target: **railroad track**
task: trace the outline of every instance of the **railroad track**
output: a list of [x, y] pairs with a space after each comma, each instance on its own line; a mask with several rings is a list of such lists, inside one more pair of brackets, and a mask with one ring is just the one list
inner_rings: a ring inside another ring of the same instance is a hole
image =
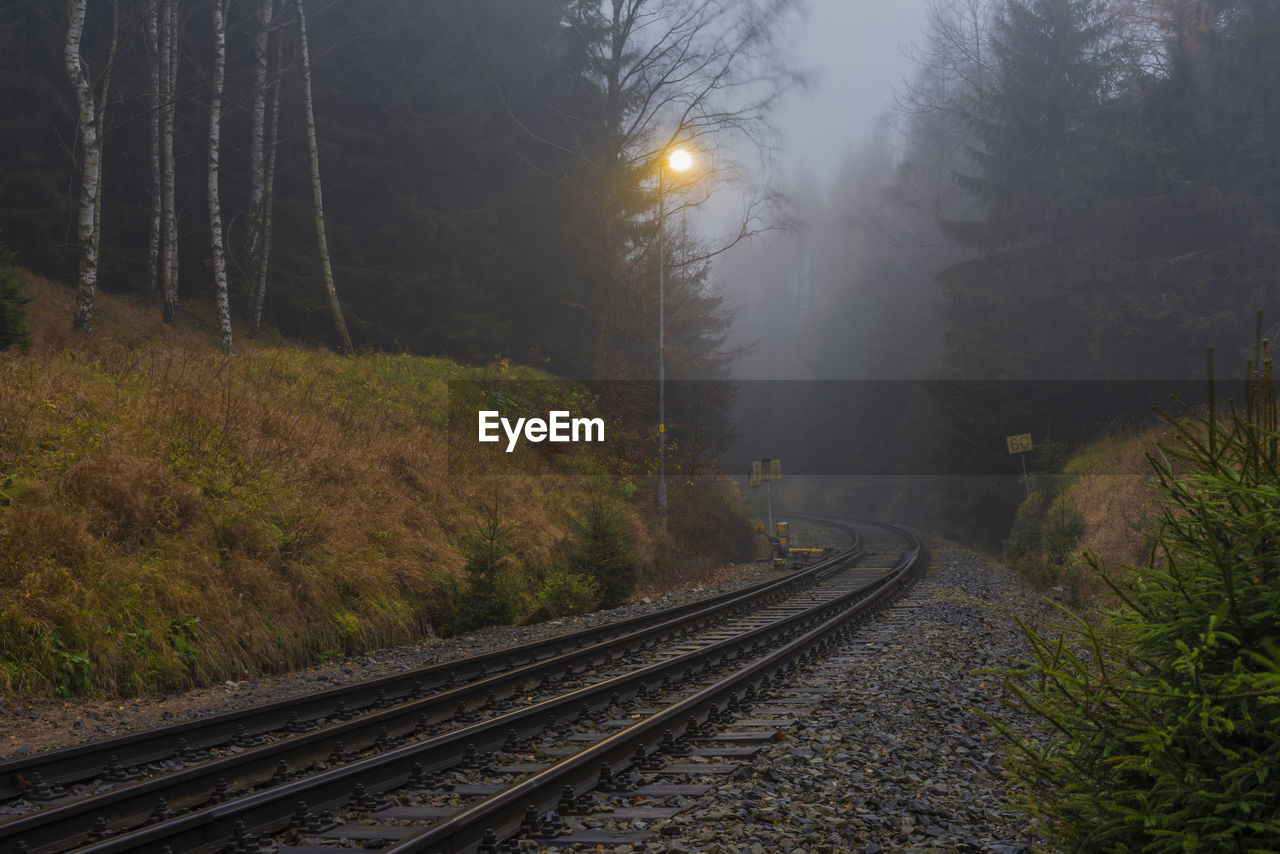
[[661, 764], [660, 756], [695, 749], [689, 743], [714, 736], [716, 727], [893, 598], [920, 562], [920, 545], [904, 530], [813, 518], [846, 530], [853, 544], [841, 554], [786, 577], [682, 608], [491, 654], [228, 715], [0, 764], [5, 793], [23, 814], [0, 822], [0, 846], [30, 852], [221, 851], [276, 851], [293, 854], [354, 848], [409, 852], [514, 850], [501, 841], [519, 833], [538, 836], [549, 846], [590, 841], [563, 831], [557, 815], [588, 809], [592, 789], [631, 786], [640, 772]]

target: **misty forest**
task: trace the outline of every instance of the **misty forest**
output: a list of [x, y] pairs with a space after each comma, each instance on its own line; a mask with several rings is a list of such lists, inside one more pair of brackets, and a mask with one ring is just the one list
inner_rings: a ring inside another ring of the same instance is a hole
[[[92, 340], [97, 294], [130, 295], [171, 328], [210, 317], [224, 354], [264, 334], [342, 353], [400, 354], [519, 365], [578, 380], [655, 380], [660, 278], [672, 472], [741, 471], [751, 458], [783, 457], [791, 474], [926, 475], [842, 492], [842, 500], [994, 545], [1004, 541], [1028, 488], [1004, 447], [1005, 435], [1034, 434], [1033, 471], [1056, 472], [1074, 449], [1115, 427], [1141, 428], [1168, 396], [1164, 381], [1204, 380], [1208, 348], [1230, 375], [1251, 355], [1258, 311], [1264, 336], [1274, 324], [1280, 260], [1280, 7], [1263, 0], [946, 0], [931, 3], [903, 80], [868, 139], [850, 141], [843, 166], [829, 174], [780, 167], [788, 136], [774, 109], [813, 80], [788, 47], [807, 11], [802, 0], [432, 0], [221, 0], [21, 0], [0, 7], [0, 244], [9, 262], [75, 289], [67, 327]], [[653, 389], [645, 384], [603, 398], [631, 426], [628, 477], [652, 475]], [[0, 289], [2, 344], [22, 343], [22, 296]], [[680, 173], [665, 160], [677, 146], [696, 153], [695, 168]]]
[[[783, 130], [770, 121], [778, 97], [805, 84], [805, 70], [781, 49], [804, 9], [796, 0], [588, 3], [554, 0], [327, 3], [169, 0], [62, 3], [23, 0], [0, 9], [0, 241], [23, 266], [78, 288], [74, 327], [91, 333], [95, 288], [150, 299], [167, 322], [181, 324], [185, 305], [215, 305], [224, 351], [263, 328], [335, 349], [444, 355], [472, 362], [502, 357], [580, 379], [654, 378], [657, 245], [666, 255], [665, 365], [670, 379], [1111, 381], [1203, 378], [1206, 347], [1230, 365], [1250, 347], [1254, 314], [1276, 300], [1280, 9], [1263, 0], [952, 0], [932, 4], [907, 77], [871, 138], [858, 142], [835, 175], [768, 171]], [[998, 540], [1017, 488], [991, 486], [989, 500], [942, 501], [942, 521]], [[677, 143], [703, 152], [703, 168], [668, 178], [666, 210], [658, 212], [660, 158]], [[949, 471], [957, 456], [1001, 454], [948, 440], [945, 428], [911, 470]], [[780, 391], [779, 407], [809, 409], [817, 388]], [[1055, 429], [1064, 442], [1111, 416], [1096, 413]], [[736, 201], [700, 213], [717, 194]]]

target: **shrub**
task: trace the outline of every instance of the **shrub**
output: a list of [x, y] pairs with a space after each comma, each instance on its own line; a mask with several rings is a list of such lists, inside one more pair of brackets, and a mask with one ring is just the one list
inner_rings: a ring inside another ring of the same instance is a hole
[[1064, 566], [1069, 562], [1074, 548], [1085, 531], [1084, 515], [1064, 497], [1059, 496], [1052, 504], [1045, 518], [1042, 531], [1042, 544], [1046, 561], [1055, 566]]
[[8, 250], [0, 249], [0, 350], [15, 346], [25, 350], [30, 345], [30, 334], [26, 327], [26, 306], [30, 299], [23, 293], [21, 275], [12, 262], [13, 256]]
[[1072, 604], [1077, 606], [1084, 601], [1081, 574], [1068, 568], [1075, 562], [1074, 554], [1086, 528], [1085, 517], [1064, 492], [1070, 486], [1069, 479], [1059, 475], [1042, 475], [1035, 478], [1036, 486], [1019, 506], [1009, 535], [1003, 544], [1004, 560], [1038, 589], [1064, 587]]
[[1089, 565], [1115, 592], [1120, 603], [1095, 626], [1073, 616], [1060, 637], [1050, 638], [1026, 628], [1031, 660], [1003, 674], [1015, 708], [1043, 721], [1054, 736], [1040, 743], [1001, 727], [1014, 743], [1014, 769], [1031, 791], [1026, 809], [1045, 820], [1044, 829], [1066, 851], [1274, 851], [1280, 836], [1280, 613], [1280, 431], [1269, 363], [1252, 378], [1242, 411], [1232, 405], [1223, 417], [1211, 397], [1208, 412], [1174, 423], [1177, 439], [1151, 458], [1160, 496], [1156, 542], [1147, 561], [1110, 582], [1099, 561], [1090, 556]]
[[[749, 519], [749, 512], [740, 496], [727, 491], [721, 479], [704, 477], [673, 484], [669, 517], [672, 533], [683, 542], [686, 551], [694, 553], [713, 553], [722, 556], [721, 560], [744, 561], [752, 559], [752, 547], [754, 532]], [[688, 554], [679, 556], [681, 563], [687, 563]]]
[[466, 587], [457, 597], [455, 606], [449, 620], [441, 627], [444, 634], [457, 634], [484, 627], [511, 624], [516, 618], [520, 603], [519, 588], [512, 578], [508, 565], [507, 526], [502, 525], [495, 511], [464, 539]]
[[538, 594], [538, 600], [556, 615], [561, 616], [587, 613], [595, 610], [599, 606], [601, 599], [599, 585], [594, 579], [570, 571], [562, 567], [555, 567], [549, 571]]
[[601, 606], [608, 608], [623, 604], [634, 590], [637, 582], [637, 560], [622, 517], [603, 500], [596, 500], [589, 506], [584, 519], [576, 523], [578, 537], [569, 555], [569, 571], [592, 580], [598, 585]]
[[1008, 537], [1003, 544], [1003, 559], [1036, 587], [1041, 589], [1051, 586], [1053, 582], [1041, 554], [1044, 537], [1044, 519], [1049, 499], [1043, 491], [1037, 491], [1030, 494], [1019, 506]]

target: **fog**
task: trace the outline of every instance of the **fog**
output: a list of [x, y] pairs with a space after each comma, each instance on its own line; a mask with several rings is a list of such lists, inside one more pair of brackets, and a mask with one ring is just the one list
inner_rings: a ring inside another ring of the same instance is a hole
[[829, 186], [847, 157], [873, 133], [879, 116], [891, 109], [894, 92], [912, 68], [903, 48], [923, 38], [927, 0], [810, 0], [806, 26], [794, 43], [793, 54], [797, 66], [813, 71], [814, 78], [810, 90], [793, 92], [780, 106], [776, 116], [785, 149], [781, 158], [784, 174], [793, 179], [806, 172], [822, 187]]
[[[718, 257], [714, 279], [732, 308], [733, 324], [725, 341], [737, 379], [786, 381], [745, 384], [736, 414], [742, 441], [731, 455], [738, 466], [753, 457], [798, 460], [814, 445], [826, 456], [809, 471], [883, 470], [886, 460], [910, 458], [912, 475], [925, 477], [915, 497], [939, 502], [943, 516], [982, 523], [1009, 518], [1026, 491], [1006, 442], [1010, 435], [1032, 434], [1031, 471], [1053, 471], [1085, 443], [1111, 430], [1141, 429], [1158, 421], [1151, 408], [1171, 406], [1158, 381], [1191, 381], [1179, 399], [1205, 394], [1206, 351], [1215, 353], [1217, 375], [1239, 377], [1259, 358], [1255, 335], [1279, 332], [1273, 229], [1276, 219], [1251, 207], [1259, 187], [1275, 188], [1274, 175], [1248, 144], [1260, 126], [1280, 130], [1255, 49], [1274, 56], [1280, 41], [1275, 8], [1228, 3], [1229, 12], [1183, 17], [1178, 3], [947, 0], [938, 3], [850, 4], [817, 1], [794, 57], [816, 73], [812, 88], [791, 95], [774, 116], [781, 134], [773, 225]], [[1064, 382], [1079, 382], [1067, 408], [1048, 401]], [[967, 480], [974, 476], [997, 478], [984, 487]], [[997, 525], [981, 536], [1004, 536]]]
[[[908, 54], [923, 37], [928, 0], [887, 3], [843, 0], [811, 0], [804, 26], [793, 38], [789, 50], [794, 67], [808, 75], [808, 84], [791, 91], [778, 105], [773, 118], [780, 145], [767, 165], [770, 174], [757, 176], [754, 187], [769, 184], [779, 195], [767, 216], [761, 233], [732, 247], [717, 260], [715, 282], [727, 296], [735, 320], [727, 344], [736, 352], [735, 377], [759, 379], [802, 379], [863, 376], [867, 371], [858, 365], [823, 371], [814, 364], [821, 356], [815, 348], [822, 333], [816, 320], [831, 309], [838, 288], [865, 259], [859, 257], [858, 235], [848, 241], [844, 221], [872, 199], [899, 153], [901, 138], [895, 127], [895, 99], [916, 68]], [[732, 222], [738, 201], [731, 189], [727, 199], [710, 200], [709, 229], [714, 231], [717, 215]], [[839, 245], [841, 257], [831, 257], [830, 248]]]
[[[73, 34], [65, 3], [32, 0], [7, 6], [0, 37], [0, 255], [77, 289], [75, 329], [89, 333], [97, 289], [152, 299], [163, 321], [181, 323], [180, 305], [215, 312], [223, 350], [260, 327], [317, 346], [517, 365], [580, 380], [665, 380], [751, 378], [812, 384], [752, 398], [752, 413], [839, 412], [825, 427], [844, 470], [871, 438], [891, 440], [906, 416], [878, 411], [837, 382], [1017, 382], [1204, 381], [1206, 348], [1214, 348], [1220, 373], [1241, 374], [1253, 351], [1257, 309], [1272, 340], [1280, 297], [1280, 112], [1275, 105], [1280, 6], [1249, 0], [633, 0], [625, 3], [510, 0], [366, 0], [312, 4], [308, 54], [298, 26], [268, 27], [266, 0], [231, 4], [225, 32], [206, 14], [183, 15], [176, 43], [189, 46], [160, 79], [161, 54], [128, 37], [156, 24], [157, 4], [90, 4]], [[1008, 470], [1005, 436], [1033, 433], [1037, 449], [1087, 438], [1050, 413], [968, 401], [946, 385], [947, 418], [919, 415], [907, 473]], [[644, 411], [657, 394], [636, 390], [629, 418], [640, 435], [664, 418], [690, 469], [707, 461], [710, 401], [699, 414]], [[676, 143], [698, 150], [702, 166], [677, 176], [662, 165]], [[784, 452], [763, 444], [724, 462], [725, 467]], [[66, 55], [77, 43], [86, 73], [68, 81]], [[881, 436], [852, 436], [850, 419], [861, 419]], [[1100, 403], [1088, 428], [1115, 422]], [[811, 422], [794, 427], [805, 442], [816, 436]]]

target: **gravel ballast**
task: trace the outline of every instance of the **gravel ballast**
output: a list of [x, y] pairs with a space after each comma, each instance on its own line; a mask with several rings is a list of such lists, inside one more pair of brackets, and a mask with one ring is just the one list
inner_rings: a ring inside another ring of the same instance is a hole
[[[932, 570], [909, 597], [917, 607], [884, 617], [900, 628], [901, 640], [887, 642], [863, 663], [839, 670], [817, 665], [830, 689], [800, 727], [790, 728], [728, 780], [718, 780], [710, 793], [687, 802], [682, 813], [648, 827], [662, 835], [644, 850], [714, 854], [819, 854], [841, 852], [1019, 852], [1048, 850], [1036, 837], [1033, 823], [1011, 806], [1018, 793], [1002, 767], [1003, 743], [978, 712], [1009, 720], [1012, 714], [1001, 704], [997, 679], [975, 670], [1002, 667], [1025, 655], [1025, 643], [1012, 617], [1026, 618], [1040, 610], [1039, 600], [1014, 573], [966, 550], [935, 547]], [[616, 853], [641, 849], [618, 845]]]

